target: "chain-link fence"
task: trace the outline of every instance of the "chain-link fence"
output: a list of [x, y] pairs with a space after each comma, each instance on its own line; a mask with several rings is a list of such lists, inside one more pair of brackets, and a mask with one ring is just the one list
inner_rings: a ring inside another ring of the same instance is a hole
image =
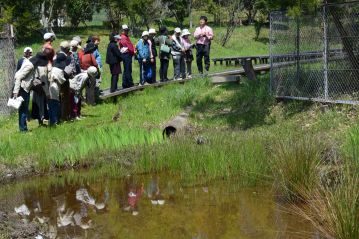
[[271, 88], [273, 93], [279, 98], [299, 99], [326, 102], [355, 104], [359, 104], [359, 1], [337, 4], [328, 4], [324, 5], [315, 13], [298, 17], [289, 17], [286, 12], [272, 12], [270, 17], [271, 22], [270, 41], [271, 71]]
[[16, 67], [15, 63], [16, 59], [15, 60], [14, 40], [11, 27], [12, 26], [6, 25], [2, 28], [0, 28], [0, 115], [10, 114], [11, 110], [7, 105], [7, 101], [11, 93], [15, 71], [15, 66]]

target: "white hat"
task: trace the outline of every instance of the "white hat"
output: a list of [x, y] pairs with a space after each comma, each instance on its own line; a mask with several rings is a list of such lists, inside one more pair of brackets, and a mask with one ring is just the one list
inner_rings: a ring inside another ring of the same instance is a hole
[[31, 47], [25, 47], [23, 52], [26, 53], [27, 52], [31, 52], [32, 54], [33, 51]]
[[150, 29], [149, 30], [149, 34], [156, 34], [156, 30], [152, 28]]
[[147, 36], [149, 36], [149, 32], [147, 31], [143, 31], [142, 36], [142, 37]]
[[127, 25], [125, 24], [123, 25], [122, 26], [123, 31], [124, 30], [128, 30], [129, 29]]
[[68, 41], [63, 41], [60, 43], [60, 47], [65, 48], [70, 48], [70, 45]]
[[120, 35], [116, 35], [113, 37], [117, 40], [121, 40], [121, 36]]
[[93, 66], [90, 66], [87, 71], [87, 73], [88, 75], [93, 77], [97, 75], [97, 68]]
[[187, 29], [183, 29], [182, 32], [182, 36], [191, 35], [190, 31]]
[[72, 47], [78, 47], [79, 43], [77, 40], [71, 40], [70, 45]]
[[181, 33], [181, 29], [177, 27], [177, 28], [174, 29], [174, 32], [177, 33]]
[[52, 38], [52, 37], [55, 38], [56, 37], [54, 33], [45, 33], [43, 37], [45, 39], [43, 40], [48, 40]]
[[75, 36], [75, 38], [74, 36], [72, 40], [74, 40], [78, 42], [79, 45], [82, 41], [81, 37], [79, 36]]

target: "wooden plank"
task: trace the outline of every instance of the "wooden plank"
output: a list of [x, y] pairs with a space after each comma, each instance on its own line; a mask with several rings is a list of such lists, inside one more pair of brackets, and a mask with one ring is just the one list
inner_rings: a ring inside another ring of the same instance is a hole
[[[158, 82], [158, 83], [141, 86], [135, 86], [130, 88], [124, 89], [120, 89], [117, 91], [112, 93], [111, 94], [109, 89], [107, 89], [103, 90], [101, 95], [100, 96], [101, 99], [106, 99], [124, 94], [140, 90], [151, 87], [157, 87], [164, 86], [169, 84], [178, 83], [182, 83], [192, 80], [190, 79], [185, 79], [183, 80], [179, 80], [173, 81], [173, 80], [166, 82]], [[238, 68], [240, 69], [221, 72], [219, 72], [208, 74], [208, 77], [216, 77], [220, 76], [224, 77], [233, 76], [245, 75], [245, 72], [243, 68]], [[255, 72], [268, 71], [270, 70], [270, 65], [268, 64], [264, 64], [262, 65], [258, 65], [253, 67], [253, 68]], [[196, 78], [201, 77], [200, 75], [194, 75], [193, 78]]]
[[215, 76], [211, 77], [212, 79], [212, 84], [219, 84], [228, 83], [239, 82], [240, 80], [240, 76], [234, 75], [228, 75], [226, 76]]

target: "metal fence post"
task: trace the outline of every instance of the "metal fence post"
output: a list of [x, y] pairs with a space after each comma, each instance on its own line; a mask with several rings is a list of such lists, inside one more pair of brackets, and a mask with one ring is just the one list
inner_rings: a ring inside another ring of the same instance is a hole
[[297, 16], [296, 19], [296, 52], [296, 78], [297, 84], [298, 84], [300, 76], [300, 23], [299, 16]]
[[323, 6], [323, 32], [324, 50], [323, 54], [324, 72], [324, 99], [327, 100], [329, 99], [328, 88], [328, 51], [329, 53], [328, 48], [329, 48], [328, 43], [328, 13], [327, 15], [328, 8], [327, 10], [328, 6], [326, 2]]

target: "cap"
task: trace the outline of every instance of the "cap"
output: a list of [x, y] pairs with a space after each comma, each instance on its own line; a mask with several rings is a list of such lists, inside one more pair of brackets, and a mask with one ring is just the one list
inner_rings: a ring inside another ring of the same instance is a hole
[[54, 33], [45, 33], [43, 37], [45, 39], [43, 40], [48, 40], [52, 38], [52, 37], [55, 38], [56, 37]]
[[90, 66], [87, 71], [88, 75], [92, 76], [92, 77], [96, 76], [97, 72], [97, 68], [93, 66]]
[[152, 28], [150, 29], [149, 30], [149, 34], [156, 34], [156, 30]]
[[72, 47], [78, 47], [79, 43], [79, 42], [75, 40], [71, 40], [70, 45]]
[[145, 31], [142, 33], [142, 37], [147, 36], [149, 36], [149, 32], [147, 31]]
[[190, 31], [187, 29], [183, 29], [182, 32], [182, 36], [191, 35]]
[[174, 31], [176, 33], [181, 33], [181, 29], [179, 28], [175, 28]]
[[128, 30], [129, 29], [127, 25], [125, 24], [123, 25], [122, 26], [123, 31], [124, 30]]
[[72, 38], [74, 39], [73, 40], [77, 41], [79, 45], [82, 41], [82, 40], [80, 36], [76, 36]]
[[28, 52], [32, 53], [33, 51], [31, 47], [25, 47], [23, 52], [25, 53]]
[[65, 48], [70, 48], [70, 45], [68, 41], [63, 41], [60, 43], [60, 47]]

